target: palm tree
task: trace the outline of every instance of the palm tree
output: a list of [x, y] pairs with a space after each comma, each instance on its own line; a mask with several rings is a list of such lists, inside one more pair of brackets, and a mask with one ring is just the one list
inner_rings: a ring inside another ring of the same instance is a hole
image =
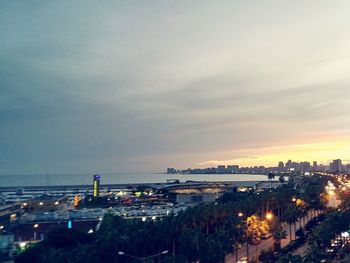
[[281, 248], [281, 240], [286, 238], [287, 234], [285, 230], [284, 231], [280, 222], [277, 217], [275, 219], [270, 226], [270, 231], [272, 234], [274, 241], [274, 245], [273, 243], [274, 249], [275, 251], [279, 251]]
[[275, 174], [271, 172], [269, 173], [268, 174], [268, 180], [269, 178], [271, 185], [271, 189], [272, 187], [272, 181], [275, 177]]
[[[296, 224], [295, 223], [298, 219], [298, 214], [295, 206], [291, 206], [287, 208], [287, 209], [283, 215], [283, 219], [282, 220], [289, 224], [289, 228], [290, 242], [292, 242], [292, 224]], [[294, 234], [295, 236], [295, 233]]]
[[[238, 260], [238, 250], [240, 242], [241, 244], [246, 241], [245, 236], [246, 238], [246, 223], [243, 221], [234, 228], [235, 231], [234, 236], [235, 243], [234, 248], [235, 246], [236, 263]], [[248, 252], [247, 252], [248, 254], [250, 253]]]
[[249, 260], [249, 245], [251, 245], [253, 241], [253, 237], [248, 234], [248, 236], [247, 234], [245, 238], [246, 246], [246, 256]]

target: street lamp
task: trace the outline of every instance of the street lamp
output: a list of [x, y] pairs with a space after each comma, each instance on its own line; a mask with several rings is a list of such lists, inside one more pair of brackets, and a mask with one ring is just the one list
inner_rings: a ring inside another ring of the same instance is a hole
[[265, 218], [268, 220], [272, 220], [273, 218], [273, 214], [271, 212], [267, 212], [269, 213], [266, 213]]
[[166, 254], [170, 251], [166, 250], [164, 251], [163, 251], [157, 254], [145, 257], [139, 257], [131, 255], [128, 254], [122, 251], [118, 251], [118, 255], [122, 256], [126, 256], [140, 261], [142, 262], [146, 262], [146, 260], [162, 255]]
[[238, 215], [238, 217], [243, 217], [244, 214], [241, 212], [239, 212]]

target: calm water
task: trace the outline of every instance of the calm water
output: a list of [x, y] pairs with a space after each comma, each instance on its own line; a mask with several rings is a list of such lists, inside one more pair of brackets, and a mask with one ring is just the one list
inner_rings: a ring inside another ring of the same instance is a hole
[[[152, 174], [148, 173], [140, 174], [101, 174], [101, 184], [113, 184], [136, 183], [157, 183], [166, 182], [167, 179], [178, 179], [183, 182], [187, 180], [202, 181], [264, 181], [268, 180], [266, 175], [235, 174], [226, 175], [214, 174], [199, 175], [189, 174], [184, 175], [178, 174]], [[84, 185], [91, 184], [93, 174], [50, 174], [49, 176], [43, 175], [0, 175], [0, 186], [16, 186], [20, 187], [25, 186], [46, 186], [48, 180], [48, 185]]]

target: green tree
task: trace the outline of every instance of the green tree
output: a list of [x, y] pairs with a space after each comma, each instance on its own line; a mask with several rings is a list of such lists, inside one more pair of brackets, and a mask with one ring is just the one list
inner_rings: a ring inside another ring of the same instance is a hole
[[295, 223], [298, 219], [298, 214], [297, 210], [295, 206], [291, 206], [287, 208], [287, 209], [283, 214], [282, 221], [288, 223], [289, 227], [289, 233], [290, 243], [292, 240], [292, 224], [296, 224]]

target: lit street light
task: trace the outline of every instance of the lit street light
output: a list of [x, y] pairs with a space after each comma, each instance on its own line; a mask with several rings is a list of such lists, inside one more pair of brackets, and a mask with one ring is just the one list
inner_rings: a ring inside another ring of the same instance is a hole
[[273, 218], [273, 214], [270, 212], [266, 213], [266, 216], [265, 216], [267, 220], [272, 220]]

